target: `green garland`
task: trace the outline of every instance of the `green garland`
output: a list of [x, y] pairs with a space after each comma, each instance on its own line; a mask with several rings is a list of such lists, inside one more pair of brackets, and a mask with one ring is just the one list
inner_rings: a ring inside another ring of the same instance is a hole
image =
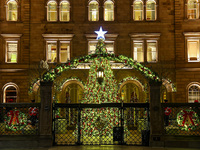
[[27, 124], [27, 116], [23, 113], [21, 111], [14, 109], [16, 110], [11, 110], [8, 112], [7, 113], [4, 118], [4, 122], [7, 129], [9, 129], [13, 131], [18, 131], [23, 129]]
[[33, 93], [33, 88], [36, 83], [41, 79], [38, 78], [36, 79], [35, 79], [32, 81], [30, 86], [29, 89], [28, 93], [31, 94]]
[[188, 109], [186, 110], [181, 110], [177, 115], [177, 121], [178, 125], [182, 131], [183, 130], [186, 131], [195, 130], [196, 128], [199, 124], [199, 118], [197, 114], [194, 110], [190, 110]]
[[92, 61], [96, 58], [105, 58], [110, 61], [121, 62], [119, 63], [124, 63], [136, 70], [140, 71], [146, 78], [153, 81], [160, 82], [160, 78], [148, 68], [139, 63], [135, 61], [131, 58], [122, 55], [108, 54], [110, 53], [100, 52], [102, 53], [97, 53], [89, 55], [84, 56], [82, 57], [76, 58], [67, 62], [67, 63], [61, 65], [57, 65], [54, 69], [50, 69], [50, 71], [46, 72], [43, 76], [43, 80], [47, 82], [50, 81], [54, 81], [54, 79], [58, 76], [64, 71], [69, 69], [73, 67], [77, 67], [79, 64], [80, 63], [86, 63]]

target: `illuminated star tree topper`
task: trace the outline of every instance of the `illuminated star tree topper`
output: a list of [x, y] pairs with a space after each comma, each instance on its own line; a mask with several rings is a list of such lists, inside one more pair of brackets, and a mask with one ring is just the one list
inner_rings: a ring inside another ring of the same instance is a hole
[[103, 32], [102, 27], [100, 27], [99, 31], [96, 31], [94, 32], [98, 34], [97, 39], [97, 40], [101, 38], [104, 39], [105, 39], [104, 34], [108, 33], [106, 32], [108, 31], [104, 31]]

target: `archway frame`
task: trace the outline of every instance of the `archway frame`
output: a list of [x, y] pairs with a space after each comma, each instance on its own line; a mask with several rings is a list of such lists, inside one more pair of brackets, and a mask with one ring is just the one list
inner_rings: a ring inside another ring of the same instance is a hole
[[74, 59], [69, 61], [64, 64], [58, 65], [54, 68], [51, 69], [47, 72], [43, 74], [43, 78], [41, 79], [45, 82], [48, 82], [53, 81], [59, 76], [60, 76], [62, 72], [72, 68], [76, 68], [80, 63], [87, 63], [95, 59], [96, 58], [104, 58], [110, 61], [113, 61], [122, 63], [130, 67], [144, 75], [149, 81], [154, 83], [161, 82], [160, 78], [153, 72], [148, 68], [136, 61], [135, 61], [131, 58], [122, 55], [118, 55], [105, 53], [95, 54], [97, 53], [89, 55], [88, 55], [77, 58]]

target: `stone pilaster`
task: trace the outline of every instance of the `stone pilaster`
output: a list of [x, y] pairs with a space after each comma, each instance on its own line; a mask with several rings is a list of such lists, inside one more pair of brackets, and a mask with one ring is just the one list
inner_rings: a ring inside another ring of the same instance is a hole
[[40, 82], [40, 92], [41, 100], [40, 117], [40, 127], [39, 129], [41, 145], [39, 146], [52, 146], [53, 141], [52, 140], [52, 84], [54, 83], [50, 82]]
[[164, 129], [164, 119], [163, 112], [161, 108], [160, 98], [160, 94], [161, 82], [159, 83], [154, 82], [150, 82], [150, 146], [161, 147], [159, 146], [164, 146], [164, 141], [163, 137]]

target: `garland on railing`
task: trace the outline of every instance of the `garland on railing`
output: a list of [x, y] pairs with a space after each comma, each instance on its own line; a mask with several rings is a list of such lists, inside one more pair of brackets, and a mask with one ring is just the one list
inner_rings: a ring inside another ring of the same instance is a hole
[[88, 55], [71, 60], [64, 64], [56, 66], [54, 69], [50, 69], [50, 71], [46, 72], [43, 76], [43, 80], [47, 82], [50, 81], [54, 81], [57, 75], [58, 76], [64, 71], [71, 68], [76, 67], [80, 64], [78, 63], [85, 63], [93, 60], [97, 57], [103, 57], [111, 61], [119, 62], [124, 63], [136, 70], [140, 71], [145, 77], [151, 80], [158, 82], [160, 82], [160, 78], [148, 68], [139, 63], [135, 61], [131, 58], [122, 55], [118, 55], [106, 53], [101, 53], [99, 54], [94, 54]]

